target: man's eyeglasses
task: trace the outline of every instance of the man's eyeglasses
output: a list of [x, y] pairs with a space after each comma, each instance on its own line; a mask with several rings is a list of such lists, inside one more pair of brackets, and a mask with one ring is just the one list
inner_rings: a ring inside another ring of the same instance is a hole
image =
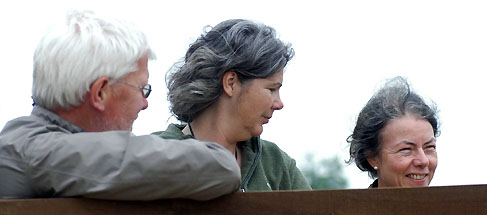
[[151, 92], [152, 91], [151, 86], [150, 84], [147, 84], [143, 86], [140, 86], [126, 82], [120, 81], [116, 81], [120, 83], [121, 83], [134, 87], [136, 87], [142, 90], [143, 96], [146, 98], [148, 98]]

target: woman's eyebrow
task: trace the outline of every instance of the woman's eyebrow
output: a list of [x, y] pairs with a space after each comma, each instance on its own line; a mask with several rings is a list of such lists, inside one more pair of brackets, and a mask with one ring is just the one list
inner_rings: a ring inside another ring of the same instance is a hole
[[402, 141], [398, 143], [400, 144], [404, 144], [412, 146], [416, 146], [416, 143], [408, 141]]
[[272, 85], [276, 87], [281, 87], [282, 85], [282, 83], [281, 82], [277, 82], [273, 84]]
[[[402, 141], [398, 143], [400, 144], [404, 144], [414, 146], [418, 145], [417, 144], [413, 142], [407, 141]], [[424, 143], [424, 145], [429, 144], [435, 141], [436, 140], [434, 137]]]
[[426, 142], [425, 143], [425, 144], [429, 144], [435, 142], [436, 140], [436, 138], [432, 137], [434, 138], [432, 138]]

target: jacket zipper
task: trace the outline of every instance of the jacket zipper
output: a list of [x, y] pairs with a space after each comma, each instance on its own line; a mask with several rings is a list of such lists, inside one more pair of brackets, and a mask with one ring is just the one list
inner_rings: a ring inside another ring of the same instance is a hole
[[250, 178], [250, 177], [253, 173], [256, 167], [258, 159], [259, 158], [261, 153], [260, 146], [260, 138], [256, 136], [258, 147], [257, 155], [256, 155], [254, 160], [249, 171], [249, 174], [247, 174], [241, 184], [241, 186], [240, 188], [242, 192], [246, 192], [244, 186], [246, 183]]

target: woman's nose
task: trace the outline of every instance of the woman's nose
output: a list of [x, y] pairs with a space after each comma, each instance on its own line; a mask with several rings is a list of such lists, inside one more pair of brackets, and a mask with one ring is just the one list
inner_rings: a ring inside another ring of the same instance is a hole
[[284, 105], [278, 94], [277, 97], [273, 104], [273, 110], [281, 110], [284, 106]]
[[282, 101], [278, 96], [276, 101], [274, 101], [273, 108], [275, 110], [280, 110], [284, 107], [284, 103], [282, 103]]
[[413, 160], [413, 164], [416, 166], [424, 167], [429, 165], [429, 160], [427, 156], [426, 155], [423, 150], [419, 150], [419, 151], [416, 155], [415, 159]]

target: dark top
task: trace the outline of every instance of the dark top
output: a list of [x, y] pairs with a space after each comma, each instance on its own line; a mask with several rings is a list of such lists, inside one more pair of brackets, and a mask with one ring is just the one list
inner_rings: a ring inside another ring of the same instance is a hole
[[378, 188], [378, 179], [375, 179], [373, 183], [368, 187], [370, 188]]

